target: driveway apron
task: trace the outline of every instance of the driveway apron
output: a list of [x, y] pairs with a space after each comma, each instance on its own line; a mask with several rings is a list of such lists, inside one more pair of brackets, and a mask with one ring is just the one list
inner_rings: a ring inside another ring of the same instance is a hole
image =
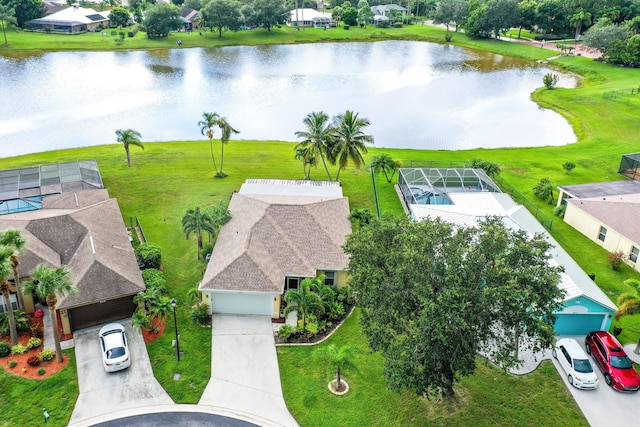
[[74, 333], [75, 349], [79, 387], [80, 393], [70, 420], [70, 425], [83, 420], [121, 410], [145, 406], [165, 404], [173, 404], [172, 400], [154, 377], [145, 344], [142, 335], [136, 332], [132, 328], [130, 320], [121, 322], [126, 328], [131, 358], [131, 366], [124, 370], [112, 373], [106, 373], [103, 367], [100, 345], [98, 339], [98, 333], [99, 327], [92, 328]]
[[198, 404], [223, 407], [240, 414], [251, 415], [253, 419], [260, 419], [263, 426], [299, 426], [286, 407], [281, 389], [279, 369], [272, 327], [270, 318], [265, 316], [213, 315], [212, 352], [212, 373], [211, 378]]

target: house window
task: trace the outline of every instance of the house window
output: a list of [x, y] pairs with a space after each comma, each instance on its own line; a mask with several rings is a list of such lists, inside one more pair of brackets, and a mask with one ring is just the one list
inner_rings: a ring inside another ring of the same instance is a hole
[[605, 241], [607, 230], [606, 228], [601, 226], [599, 230], [598, 239], [599, 240], [603, 242]]
[[298, 289], [300, 285], [300, 283], [302, 279], [299, 277], [286, 277], [285, 282], [285, 292], [292, 289]]
[[333, 271], [324, 271], [323, 273], [325, 276], [325, 284], [327, 285], [334, 286], [336, 285], [335, 280], [335, 272]]
[[630, 261], [636, 263], [640, 254], [640, 250], [638, 247], [632, 246], [631, 252], [629, 256]]
[[[0, 313], [4, 313], [8, 311], [6, 301], [3, 295], [0, 295]], [[17, 299], [17, 295], [15, 294], [10, 294], [11, 306], [12, 304], [13, 310], [17, 310], [18, 308]]]

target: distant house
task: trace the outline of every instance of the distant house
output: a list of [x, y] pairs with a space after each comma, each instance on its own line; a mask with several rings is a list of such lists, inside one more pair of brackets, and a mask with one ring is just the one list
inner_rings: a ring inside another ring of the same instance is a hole
[[196, 10], [188, 8], [181, 8], [181, 19], [183, 23], [184, 29], [186, 31], [190, 31], [198, 28], [198, 24], [197, 19], [199, 12]]
[[59, 11], [43, 17], [26, 22], [26, 29], [32, 31], [37, 31], [51, 33], [76, 34], [103, 29], [109, 27], [109, 17], [110, 11], [97, 12], [93, 9], [79, 7], [76, 3], [73, 6], [65, 8]]
[[371, 10], [374, 14], [374, 19], [376, 15], [377, 16], [384, 16], [388, 18], [392, 18], [395, 13], [405, 14], [409, 11], [405, 8], [395, 4], [387, 4], [385, 5], [381, 5], [371, 6]]
[[220, 231], [210, 260], [199, 288], [212, 313], [259, 315], [280, 318], [280, 307], [283, 294], [290, 289], [298, 289], [303, 278], [314, 278], [324, 273], [327, 283], [341, 287], [347, 284], [348, 256], [341, 250], [346, 237], [351, 231], [350, 215], [348, 199], [342, 196], [342, 190], [339, 183], [318, 181], [262, 180], [249, 179], [242, 186], [239, 192], [233, 194], [229, 207], [232, 218]]
[[608, 330], [617, 307], [554, 239], [550, 236], [546, 230], [526, 208], [515, 203], [508, 194], [504, 194], [482, 170], [476, 169], [402, 168], [399, 173], [399, 186], [405, 206], [409, 211], [412, 218], [418, 221], [425, 218], [439, 219], [454, 224], [469, 227], [475, 226], [477, 222], [487, 216], [500, 216], [507, 227], [526, 230], [530, 233], [541, 233], [552, 246], [550, 264], [564, 266], [558, 286], [565, 291], [562, 309], [555, 313], [557, 319], [554, 325], [555, 332], [560, 335], [584, 335], [593, 330]]
[[291, 27], [308, 27], [323, 28], [336, 27], [336, 22], [331, 18], [331, 14], [324, 12], [320, 12], [314, 9], [308, 8], [304, 8], [302, 9], [295, 9], [290, 11], [289, 19], [287, 21], [287, 25]]
[[[27, 241], [26, 250], [20, 257], [20, 280], [26, 281], [30, 272], [37, 264], [45, 263], [53, 267], [68, 265], [71, 273], [71, 280], [78, 290], [77, 294], [60, 298], [58, 304], [58, 317], [64, 333], [131, 316], [135, 308], [133, 297], [145, 288], [132, 246], [116, 200], [110, 197], [104, 187], [95, 161], [84, 161], [0, 171], [0, 213], [0, 231], [12, 228], [20, 230]], [[24, 296], [27, 312], [34, 312], [34, 303], [32, 296]], [[7, 310], [7, 303], [0, 295], [0, 312]], [[15, 285], [11, 297], [11, 303], [15, 307]]]

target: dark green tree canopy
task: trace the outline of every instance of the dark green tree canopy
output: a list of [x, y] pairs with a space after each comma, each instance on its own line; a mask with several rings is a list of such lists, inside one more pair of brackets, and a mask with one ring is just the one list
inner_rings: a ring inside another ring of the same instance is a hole
[[240, 7], [240, 3], [235, 0], [212, 0], [205, 6], [205, 12], [207, 19], [207, 25], [211, 28], [216, 28], [221, 38], [224, 29], [235, 31], [240, 27], [241, 20]]
[[384, 374], [394, 388], [408, 388], [418, 394], [433, 393], [452, 395], [457, 380], [474, 372], [477, 352], [482, 351], [505, 368], [516, 365], [518, 340], [525, 337], [534, 350], [550, 345], [553, 340], [554, 311], [558, 308], [563, 294], [558, 287], [560, 268], [548, 265], [550, 244], [541, 236], [529, 237], [527, 233], [506, 228], [500, 218], [489, 218], [473, 228], [458, 227], [439, 221], [413, 222], [407, 218], [387, 217], [360, 228], [348, 237], [345, 250], [350, 256], [350, 285], [362, 310], [363, 329], [373, 350], [381, 352], [385, 359]]
[[162, 3], [158, 3], [147, 8], [145, 15], [144, 22], [146, 29], [148, 38], [159, 38], [166, 37], [172, 31], [176, 31], [182, 27], [182, 22], [180, 18], [180, 8], [176, 6]]
[[112, 9], [110, 14], [109, 19], [113, 25], [120, 27], [125, 27], [129, 24], [130, 18], [130, 12], [126, 9], [121, 7], [117, 7]]
[[245, 17], [247, 24], [260, 27], [265, 27], [269, 32], [273, 26], [284, 24], [289, 15], [289, 12], [286, 8], [284, 2], [277, 0], [256, 0], [242, 7], [242, 12]]
[[0, 5], [4, 5], [10, 8], [14, 9], [18, 27], [24, 27], [25, 23], [31, 20], [41, 18], [44, 14], [44, 8], [42, 0], [0, 0]]

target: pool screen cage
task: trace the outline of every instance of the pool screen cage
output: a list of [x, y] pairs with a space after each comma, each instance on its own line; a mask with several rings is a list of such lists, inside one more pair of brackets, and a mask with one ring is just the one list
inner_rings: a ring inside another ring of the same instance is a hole
[[[400, 168], [399, 173], [398, 184], [407, 205], [412, 204], [451, 204], [447, 194], [454, 192], [501, 192], [499, 188], [483, 170], [470, 168]], [[421, 197], [427, 194], [431, 197]]]
[[640, 181], [640, 153], [629, 154], [623, 155], [620, 165], [618, 173], [623, 175], [631, 179], [635, 180]]
[[51, 195], [88, 189], [104, 188], [96, 160], [89, 160], [30, 167], [0, 171], [0, 215], [5, 214], [41, 209], [43, 197]]

